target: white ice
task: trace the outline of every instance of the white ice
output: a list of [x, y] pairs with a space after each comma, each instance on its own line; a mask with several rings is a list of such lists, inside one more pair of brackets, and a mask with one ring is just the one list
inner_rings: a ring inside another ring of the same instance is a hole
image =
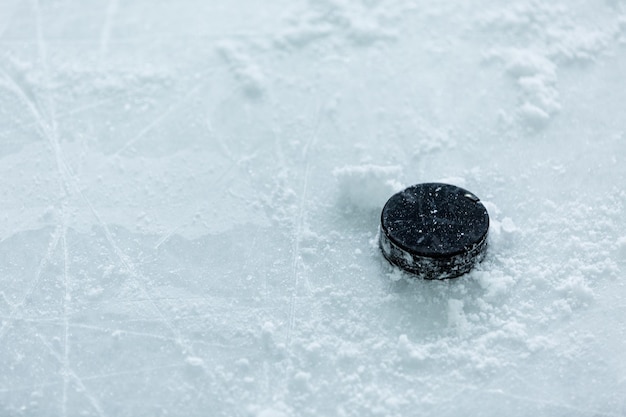
[[[625, 416], [626, 408], [626, 0], [566, 1], [255, 0], [0, 0], [0, 417], [25, 416], [238, 416], [261, 417], [320, 416]], [[465, 187], [484, 200], [492, 219], [488, 257], [475, 271], [459, 279], [442, 282], [415, 281], [385, 263], [375, 241], [382, 203], [400, 187], [438, 179]]]

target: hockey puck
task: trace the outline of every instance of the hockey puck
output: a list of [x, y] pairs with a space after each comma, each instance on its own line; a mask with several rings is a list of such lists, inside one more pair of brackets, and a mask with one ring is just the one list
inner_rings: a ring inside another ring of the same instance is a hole
[[489, 216], [485, 207], [474, 194], [460, 187], [441, 183], [424, 183], [412, 186], [392, 196], [385, 205], [381, 213], [380, 246], [383, 254], [389, 262], [421, 278], [428, 279], [441, 279], [454, 278], [469, 272], [476, 263], [482, 260], [486, 247], [489, 224]]

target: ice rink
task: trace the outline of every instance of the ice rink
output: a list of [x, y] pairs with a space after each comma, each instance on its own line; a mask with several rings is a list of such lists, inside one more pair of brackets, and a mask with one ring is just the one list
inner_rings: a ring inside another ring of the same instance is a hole
[[[470, 416], [597, 417], [626, 415], [626, 1], [368, 0], [0, 0], [0, 417], [145, 417], [168, 416], [279, 417]], [[449, 281], [417, 281], [388, 265], [376, 245], [381, 208], [390, 196], [407, 185], [438, 180], [468, 188], [483, 200], [492, 218], [486, 260], [468, 275]]]

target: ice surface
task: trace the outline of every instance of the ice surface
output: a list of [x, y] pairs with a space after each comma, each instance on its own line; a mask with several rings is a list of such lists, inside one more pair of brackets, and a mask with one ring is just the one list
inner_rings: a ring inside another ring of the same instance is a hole
[[[235, 1], [5, 0], [0, 3], [0, 347], [0, 416], [473, 416], [626, 416], [626, 211], [626, 88], [626, 3], [622, 1], [412, 1], [400, 0]], [[485, 202], [492, 219], [488, 257], [475, 271], [455, 281], [415, 282], [386, 263], [375, 244], [380, 208], [398, 186], [443, 179], [471, 190]]]

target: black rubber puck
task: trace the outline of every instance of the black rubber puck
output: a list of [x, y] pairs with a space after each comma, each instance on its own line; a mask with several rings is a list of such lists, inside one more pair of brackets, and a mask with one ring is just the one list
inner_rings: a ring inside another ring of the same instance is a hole
[[486, 247], [489, 224], [489, 217], [486, 208], [474, 194], [460, 187], [441, 183], [425, 183], [412, 186], [392, 196], [383, 208], [381, 216], [380, 245], [383, 254], [388, 261], [397, 266], [424, 279], [441, 279], [454, 278], [469, 272], [476, 263], [482, 260]]

